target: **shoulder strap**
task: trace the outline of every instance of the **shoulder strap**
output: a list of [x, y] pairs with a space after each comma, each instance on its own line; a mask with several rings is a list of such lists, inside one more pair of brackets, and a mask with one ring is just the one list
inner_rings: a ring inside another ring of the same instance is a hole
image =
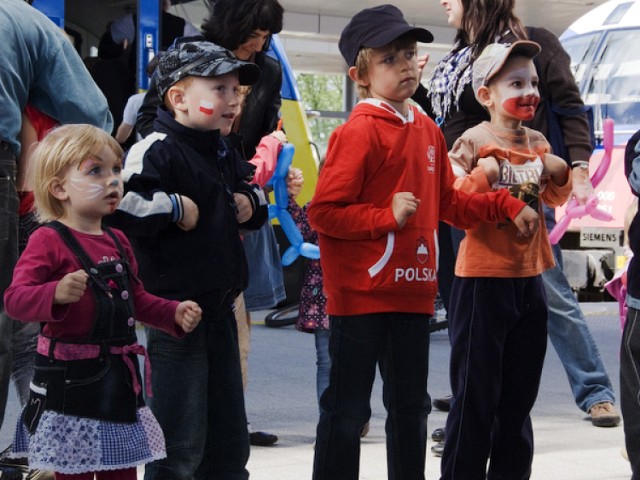
[[66, 244], [79, 260], [85, 270], [98, 286], [107, 293], [110, 291], [108, 287], [100, 276], [97, 269], [93, 265], [91, 259], [75, 237], [65, 225], [58, 221], [53, 221], [43, 225], [56, 230]]
[[122, 244], [117, 237], [113, 232], [112, 229], [105, 225], [102, 225], [103, 230], [111, 237], [115, 244], [120, 254], [122, 260], [128, 262], [128, 257], [124, 248]]

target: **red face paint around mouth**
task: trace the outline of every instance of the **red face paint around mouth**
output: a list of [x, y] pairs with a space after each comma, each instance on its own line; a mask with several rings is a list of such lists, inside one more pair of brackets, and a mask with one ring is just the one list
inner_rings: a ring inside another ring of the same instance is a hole
[[521, 120], [527, 121], [533, 119], [539, 101], [539, 97], [531, 95], [524, 97], [515, 97], [507, 99], [503, 102], [503, 107], [508, 113]]
[[203, 113], [207, 115], [213, 115], [214, 111], [213, 104], [214, 103], [203, 100], [201, 100], [199, 110]]

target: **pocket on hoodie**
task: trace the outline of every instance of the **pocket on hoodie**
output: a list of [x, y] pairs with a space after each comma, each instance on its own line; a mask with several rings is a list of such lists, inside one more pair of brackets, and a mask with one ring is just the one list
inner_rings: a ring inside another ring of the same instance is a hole
[[401, 231], [387, 234], [385, 249], [376, 262], [368, 268], [368, 272], [370, 280], [370, 289], [412, 289], [427, 290], [436, 289], [439, 249], [436, 230], [413, 227], [406, 227]]

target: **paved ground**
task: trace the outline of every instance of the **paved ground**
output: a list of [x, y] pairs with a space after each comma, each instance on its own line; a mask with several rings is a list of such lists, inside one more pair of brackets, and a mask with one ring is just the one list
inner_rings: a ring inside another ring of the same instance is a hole
[[[274, 447], [253, 447], [249, 464], [252, 480], [298, 480], [311, 478], [314, 436], [317, 413], [315, 389], [315, 349], [312, 335], [300, 333], [291, 326], [275, 329], [265, 327], [262, 321], [266, 312], [258, 312], [254, 317], [250, 378], [246, 401], [251, 428], [276, 433], [281, 439]], [[536, 448], [532, 480], [614, 480], [630, 478], [629, 464], [622, 458], [623, 436], [622, 427], [607, 429], [593, 427], [584, 413], [575, 406], [564, 371], [553, 347], [549, 344], [540, 392], [533, 414]], [[619, 391], [619, 361], [618, 356], [620, 329], [616, 303], [589, 303], [583, 305], [591, 329], [613, 383], [615, 391]], [[363, 440], [360, 478], [370, 480], [386, 479], [386, 463], [384, 439], [384, 409], [381, 402], [381, 387], [377, 381], [372, 400], [371, 433]], [[438, 397], [448, 393], [448, 360], [449, 348], [447, 334], [445, 330], [432, 335], [429, 384], [431, 395]], [[8, 444], [17, 409], [16, 400], [10, 407], [4, 427], [0, 432], [0, 449]], [[427, 453], [427, 480], [439, 478], [439, 459]], [[429, 418], [429, 430], [444, 425], [446, 414], [435, 410]]]

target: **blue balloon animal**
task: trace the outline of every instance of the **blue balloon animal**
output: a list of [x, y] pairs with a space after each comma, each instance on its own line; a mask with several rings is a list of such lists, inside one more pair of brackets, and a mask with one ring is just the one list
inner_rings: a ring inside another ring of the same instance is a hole
[[300, 255], [312, 259], [318, 259], [320, 256], [319, 246], [304, 241], [301, 233], [287, 209], [289, 198], [287, 190], [286, 179], [293, 157], [295, 149], [292, 144], [288, 143], [283, 146], [279, 155], [276, 167], [273, 175], [268, 184], [273, 186], [275, 200], [275, 204], [269, 205], [269, 219], [277, 218], [285, 234], [291, 245], [282, 256], [282, 265], [287, 266], [293, 263]]

